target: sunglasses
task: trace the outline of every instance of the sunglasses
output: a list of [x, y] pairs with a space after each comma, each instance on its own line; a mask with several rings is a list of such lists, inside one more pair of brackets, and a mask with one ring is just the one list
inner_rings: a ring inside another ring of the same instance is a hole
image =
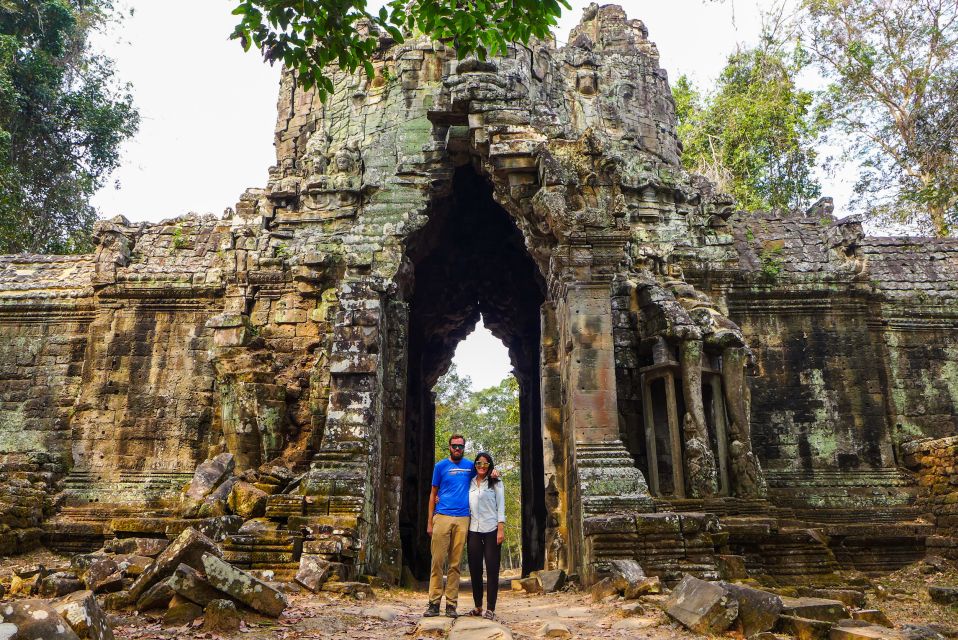
[[491, 465], [488, 464], [490, 463], [480, 462], [473, 465], [477, 468], [487, 468]]
[[448, 446], [452, 449], [460, 450], [464, 450], [465, 446], [464, 444], [451, 444]]

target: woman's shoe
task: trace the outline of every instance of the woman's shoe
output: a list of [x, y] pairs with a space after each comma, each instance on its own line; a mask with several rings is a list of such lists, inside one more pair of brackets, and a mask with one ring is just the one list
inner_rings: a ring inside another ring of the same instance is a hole
[[482, 615], [483, 618], [490, 620], [496, 620], [496, 617], [494, 611], [490, 610], [486, 610]]
[[483, 615], [483, 611], [481, 607], [477, 607], [470, 611], [468, 615], [470, 616], [479, 617]]

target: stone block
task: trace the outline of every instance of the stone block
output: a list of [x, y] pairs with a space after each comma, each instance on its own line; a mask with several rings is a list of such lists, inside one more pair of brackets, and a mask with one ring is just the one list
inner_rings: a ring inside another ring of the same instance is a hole
[[932, 601], [941, 604], [949, 605], [958, 604], [958, 587], [942, 586], [938, 586], [932, 585], [927, 588], [930, 597]]
[[196, 468], [189, 486], [184, 495], [187, 500], [194, 501], [200, 501], [210, 493], [235, 470], [235, 461], [233, 455], [229, 453], [221, 453], [213, 458], [200, 463]]
[[624, 593], [629, 587], [637, 583], [646, 576], [644, 571], [637, 561], [633, 559], [618, 559], [610, 561], [611, 569], [611, 577], [616, 588], [620, 593]]
[[600, 602], [611, 596], [616, 596], [619, 592], [613, 579], [611, 578], [604, 578], [597, 582], [591, 587], [590, 591], [593, 602]]
[[300, 566], [295, 578], [296, 581], [311, 591], [318, 592], [329, 577], [330, 573], [330, 562], [320, 556], [311, 554], [302, 554], [300, 561]]
[[662, 587], [660, 578], [657, 575], [643, 578], [626, 588], [622, 595], [627, 599], [635, 599], [646, 595], [662, 593]]
[[345, 595], [361, 600], [373, 599], [375, 596], [373, 589], [369, 584], [362, 582], [328, 581], [322, 587], [323, 591]]
[[716, 566], [722, 579], [727, 581], [738, 580], [743, 580], [749, 577], [745, 564], [744, 556], [719, 554], [715, 556]]
[[288, 603], [285, 595], [250, 574], [235, 567], [226, 562], [216, 555], [207, 553], [202, 556], [203, 568], [208, 580], [211, 585], [252, 609], [269, 616], [278, 617], [286, 607]]
[[513, 636], [507, 628], [498, 622], [475, 617], [460, 617], [453, 624], [447, 636], [447, 640], [512, 640]]
[[704, 634], [720, 634], [730, 627], [738, 614], [738, 603], [722, 586], [714, 584], [686, 575], [676, 587], [664, 606], [666, 613], [694, 632]]
[[567, 625], [558, 621], [547, 621], [541, 626], [536, 635], [542, 638], [555, 638], [563, 640], [571, 639], [573, 636], [571, 631]]
[[780, 597], [771, 593], [743, 585], [722, 583], [722, 587], [738, 602], [738, 617], [735, 624], [745, 637], [751, 637], [759, 633], [772, 630], [783, 608], [783, 603]]
[[512, 590], [523, 591], [532, 594], [542, 592], [542, 585], [536, 576], [532, 576], [522, 579], [512, 580]]
[[110, 553], [119, 554], [126, 554], [154, 558], [158, 556], [171, 542], [164, 538], [148, 538], [134, 537], [132, 538], [117, 538], [106, 541], [104, 545], [104, 550]]
[[564, 570], [544, 570], [536, 572], [536, 574], [543, 593], [550, 593], [558, 591], [563, 588], [566, 582], [567, 576]]
[[50, 604], [69, 625], [81, 640], [113, 640], [114, 636], [106, 615], [97, 602], [92, 590], [75, 592], [54, 600]]
[[176, 569], [171, 577], [166, 581], [172, 588], [175, 593], [199, 605], [204, 607], [214, 600], [221, 599], [224, 594], [210, 585], [203, 575], [196, 570], [184, 564], [180, 564]]
[[865, 621], [872, 624], [883, 626], [891, 628], [894, 626], [883, 611], [876, 609], [860, 609], [851, 611], [853, 619]]
[[419, 622], [413, 633], [413, 637], [418, 638], [446, 638], [453, 625], [453, 619], [446, 617], [431, 617], [427, 618], [423, 617]]
[[782, 614], [784, 615], [829, 622], [834, 622], [851, 617], [843, 603], [836, 600], [808, 597], [782, 598], [783, 605]]
[[261, 517], [265, 515], [266, 507], [269, 494], [256, 487], [251, 483], [240, 481], [234, 485], [229, 495], [227, 502], [229, 508], [231, 512], [245, 519]]
[[203, 608], [191, 601], [174, 596], [169, 605], [162, 619], [163, 626], [172, 627], [178, 627], [188, 625], [198, 618], [203, 614]]
[[789, 635], [793, 636], [798, 640], [828, 640], [828, 634], [833, 624], [832, 622], [808, 619], [790, 615], [781, 615], [776, 625], [776, 630], [780, 631]]
[[199, 569], [202, 565], [201, 559], [204, 554], [211, 554], [218, 557], [222, 554], [215, 542], [195, 529], [187, 528], [158, 556], [156, 561], [134, 581], [130, 589], [131, 598], [138, 599], [150, 587], [157, 582], [171, 576], [179, 565], [183, 564]]
[[231, 600], [223, 599], [214, 599], [209, 602], [204, 609], [204, 614], [203, 631], [216, 635], [225, 634], [232, 634], [238, 632], [242, 621], [238, 610], [235, 604]]
[[57, 572], [49, 575], [41, 580], [38, 590], [38, 594], [43, 597], [49, 598], [53, 598], [65, 595], [83, 589], [83, 583], [75, 574], [68, 572]]
[[36, 639], [51, 640], [81, 640], [69, 625], [50, 604], [42, 600], [25, 599], [6, 602], [0, 607], [0, 636], [14, 640], [32, 640]]
[[136, 609], [139, 611], [148, 611], [158, 609], [166, 608], [169, 604], [176, 592], [172, 589], [171, 580], [172, 579], [168, 578], [154, 584], [144, 592], [136, 602]]
[[896, 631], [883, 626], [873, 625], [866, 626], [835, 626], [828, 632], [828, 640], [903, 640], [902, 635]]

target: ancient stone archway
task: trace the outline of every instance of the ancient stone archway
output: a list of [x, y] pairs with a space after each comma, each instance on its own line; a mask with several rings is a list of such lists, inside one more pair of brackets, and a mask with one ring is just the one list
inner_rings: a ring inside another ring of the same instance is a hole
[[525, 250], [522, 237], [504, 210], [491, 199], [491, 187], [467, 165], [456, 170], [450, 196], [435, 203], [429, 222], [410, 244], [410, 298], [405, 430], [405, 466], [402, 503], [399, 516], [404, 561], [420, 578], [428, 574], [429, 546], [424, 530], [426, 505], [433, 461], [434, 406], [432, 388], [449, 365], [457, 343], [474, 328], [481, 314], [488, 329], [506, 344], [520, 388], [520, 427], [523, 511], [521, 523], [510, 523], [523, 531], [523, 570], [527, 572], [544, 566], [545, 503], [541, 429], [540, 377], [540, 312], [546, 289], [540, 272]]

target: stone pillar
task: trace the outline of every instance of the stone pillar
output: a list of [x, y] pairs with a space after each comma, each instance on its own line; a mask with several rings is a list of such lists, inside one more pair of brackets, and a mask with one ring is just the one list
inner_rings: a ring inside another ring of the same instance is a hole
[[561, 345], [562, 371], [564, 391], [563, 416], [565, 437], [571, 445], [571, 476], [569, 520], [571, 568], [578, 571], [587, 584], [601, 571], [607, 548], [615, 543], [615, 533], [610, 539], [602, 526], [593, 521], [605, 521], [610, 516], [653, 510], [653, 504], [645, 480], [620, 438], [612, 326], [611, 277], [614, 269], [603, 259], [615, 243], [606, 241], [589, 247], [575, 247], [568, 253], [568, 280], [561, 285], [556, 307]]
[[710, 446], [702, 398], [702, 364], [703, 346], [701, 340], [683, 340], [680, 344], [680, 355], [684, 398], [686, 411], [684, 422], [685, 461], [690, 497], [701, 498], [714, 496], [717, 492], [717, 476], [715, 459]]
[[743, 347], [730, 347], [723, 350], [722, 367], [723, 386], [729, 419], [728, 430], [732, 494], [745, 498], [764, 498], [767, 494], [767, 485], [760, 464], [751, 447], [749, 416], [749, 390], [745, 378], [745, 370], [747, 354]]
[[376, 572], [380, 561], [379, 528], [383, 504], [381, 480], [382, 450], [381, 436], [383, 371], [381, 355], [385, 349], [380, 296], [373, 283], [358, 278], [344, 280], [338, 294], [340, 307], [337, 313], [330, 359], [331, 389], [325, 430], [321, 444], [304, 485], [309, 500], [307, 516], [336, 516], [340, 529], [353, 530], [352, 573]]
[[568, 527], [567, 461], [562, 422], [562, 385], [560, 355], [560, 344], [555, 306], [547, 302], [541, 307], [541, 371], [542, 425], [545, 497], [547, 514], [545, 541], [545, 569], [569, 569], [569, 560], [567, 555]]

